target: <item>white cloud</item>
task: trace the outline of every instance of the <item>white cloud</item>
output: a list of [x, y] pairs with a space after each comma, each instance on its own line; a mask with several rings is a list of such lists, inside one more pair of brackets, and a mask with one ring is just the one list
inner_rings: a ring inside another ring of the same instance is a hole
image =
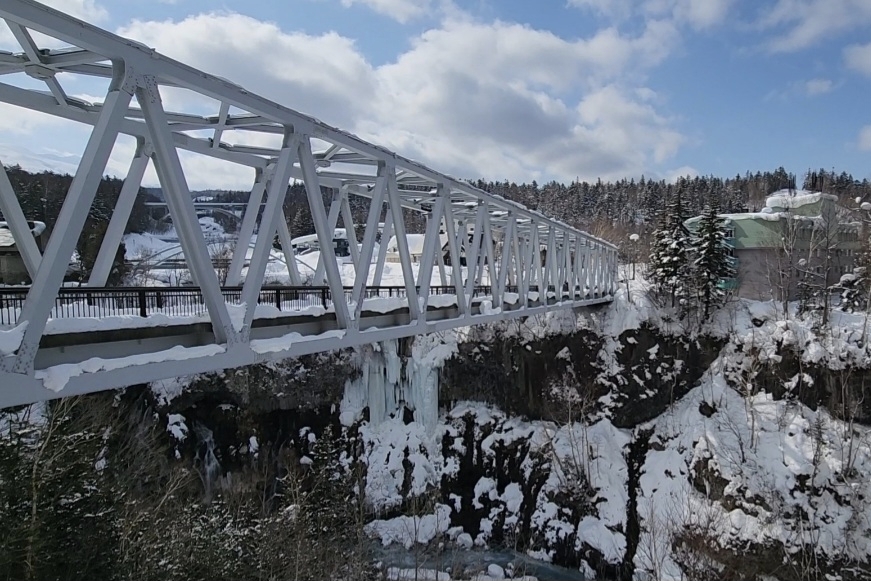
[[864, 75], [871, 76], [871, 43], [864, 45], [853, 45], [849, 46], [844, 49], [844, 59], [847, 67]]
[[681, 167], [671, 170], [666, 175], [666, 180], [670, 183], [674, 183], [678, 181], [678, 179], [686, 177], [693, 178], [700, 175], [697, 169], [691, 166], [681, 166]]
[[[655, 92], [636, 81], [669, 56], [678, 41], [674, 23], [665, 19], [650, 20], [639, 35], [627, 36], [612, 27], [578, 40], [567, 40], [549, 32], [504, 22], [484, 23], [452, 18], [412, 39], [410, 48], [390, 63], [377, 67], [370, 64], [351, 40], [334, 33], [315, 35], [282, 31], [278, 26], [236, 14], [225, 12], [195, 15], [180, 21], [134, 21], [119, 31], [190, 65], [217, 74], [255, 92], [456, 176], [519, 180], [621, 178], [629, 175], [656, 174], [685, 141], [669, 117], [658, 111], [664, 102]], [[201, 157], [184, 156], [191, 187], [248, 187], [252, 171]], [[217, 114], [217, 103], [175, 90], [161, 91], [168, 107], [201, 113]], [[117, 146], [109, 166], [124, 174], [133, 148]]]
[[669, 18], [681, 23], [685, 23], [696, 29], [705, 29], [723, 22], [735, 0], [569, 0], [569, 5], [590, 10], [601, 15], [618, 21], [627, 19], [634, 16], [642, 15], [646, 18]]
[[156, 48], [162, 53], [193, 66], [228, 79], [246, 88], [285, 105], [341, 126], [348, 126], [366, 110], [365, 104], [376, 96], [372, 69], [351, 40], [332, 32], [318, 36], [283, 32], [277, 25], [234, 13], [210, 13], [193, 16], [181, 21], [135, 21], [117, 32]]
[[724, 21], [733, 3], [733, 0], [676, 0], [674, 8], [674, 13], [677, 18], [687, 22], [693, 27], [697, 29], [705, 29], [717, 25]]
[[860, 130], [857, 144], [860, 150], [865, 151], [871, 151], [871, 125], [866, 125]]
[[759, 24], [762, 29], [774, 29], [776, 35], [767, 46], [774, 52], [792, 52], [807, 48], [825, 39], [835, 38], [836, 33], [871, 24], [871, 3], [867, 0], [777, 0], [774, 6], [762, 14]]
[[43, 4], [61, 11], [92, 24], [99, 24], [108, 20], [109, 14], [105, 8], [94, 0], [39, 0]]
[[347, 7], [356, 4], [361, 4], [367, 6], [374, 11], [392, 18], [401, 23], [405, 23], [415, 18], [422, 16], [430, 11], [432, 3], [431, 0], [341, 0], [342, 5]]
[[[650, 93], [621, 87], [619, 81], [632, 72], [645, 69], [665, 58], [672, 43], [671, 26], [655, 21], [640, 38], [622, 38], [613, 28], [601, 31], [591, 38], [568, 42], [554, 35], [515, 24], [454, 22], [424, 33], [409, 51], [377, 72], [388, 99], [379, 102], [379, 114], [360, 128], [368, 136], [459, 176], [519, 179], [620, 177], [640, 173], [673, 152], [672, 145], [681, 140], [651, 106], [643, 103]], [[580, 99], [566, 96], [581, 93]]]
[[[40, 0], [41, 3], [89, 23], [98, 25], [106, 22], [109, 17], [108, 11], [94, 0]], [[14, 53], [22, 50], [4, 21], [0, 26], [0, 48], [11, 49]], [[34, 39], [39, 46], [54, 48], [65, 45], [64, 43], [38, 33], [33, 33]]]
[[809, 80], [804, 83], [804, 87], [805, 91], [808, 96], [816, 96], [830, 92], [835, 87], [832, 81], [828, 79], [817, 78]]
[[634, 3], [633, 0], [569, 0], [567, 5], [581, 8], [585, 8], [608, 17], [620, 19], [626, 18], [631, 15]]

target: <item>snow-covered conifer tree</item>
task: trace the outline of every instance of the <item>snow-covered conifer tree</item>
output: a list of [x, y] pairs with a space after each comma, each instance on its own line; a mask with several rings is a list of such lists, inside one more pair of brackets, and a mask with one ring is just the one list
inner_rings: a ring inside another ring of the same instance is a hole
[[654, 240], [651, 249], [648, 268], [648, 276], [658, 292], [670, 295], [671, 306], [676, 307], [688, 295], [691, 288], [689, 277], [690, 251], [690, 234], [684, 223], [686, 218], [680, 192], [678, 192], [660, 217], [659, 225], [653, 234]]
[[695, 257], [692, 268], [692, 272], [698, 298], [703, 310], [703, 320], [707, 320], [712, 312], [724, 302], [726, 295], [724, 284], [726, 280], [734, 278], [735, 272], [726, 238], [724, 222], [719, 215], [719, 209], [716, 204], [710, 204], [705, 210], [693, 238]]

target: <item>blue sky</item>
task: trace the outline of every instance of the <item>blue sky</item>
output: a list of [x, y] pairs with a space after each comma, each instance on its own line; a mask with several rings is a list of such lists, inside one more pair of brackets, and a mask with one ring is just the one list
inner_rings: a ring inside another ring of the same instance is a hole
[[[833, 168], [871, 179], [871, 0], [261, 0], [210, 2], [203, 0], [52, 0], [49, 4], [108, 29], [135, 38], [175, 58], [227, 78], [285, 104], [460, 177], [537, 181], [651, 176], [669, 179], [687, 173], [725, 176], [782, 166], [800, 175], [809, 168]], [[4, 109], [0, 107], [0, 159], [5, 163], [70, 170], [88, 134], [81, 128]], [[190, 163], [191, 187], [244, 187], [250, 176]], [[130, 147], [117, 147], [108, 172], [123, 175]], [[67, 92], [99, 99], [100, 86], [77, 85]], [[16, 50], [8, 31], [1, 30], [0, 49]], [[168, 105], [186, 105], [166, 97]]]

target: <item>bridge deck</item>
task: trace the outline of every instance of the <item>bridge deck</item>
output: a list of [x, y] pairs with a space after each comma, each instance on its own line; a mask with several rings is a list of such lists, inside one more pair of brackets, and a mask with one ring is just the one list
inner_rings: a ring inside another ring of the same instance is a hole
[[[478, 287], [469, 312], [460, 314], [455, 295], [447, 294], [453, 287], [434, 287], [432, 298], [440, 299], [427, 307], [425, 324], [412, 318], [404, 295], [404, 287], [380, 287], [381, 295], [365, 300], [357, 329], [341, 329], [329, 293], [321, 288], [274, 287], [266, 292], [306, 292], [325, 301], [327, 307], [311, 305], [294, 308], [287, 302], [282, 304], [284, 311], [267, 311], [267, 316], [254, 319], [247, 345], [218, 345], [210, 321], [189, 316], [170, 317], [157, 313], [158, 321], [149, 321], [155, 314], [144, 317], [130, 316], [89, 319], [69, 316], [69, 308], [59, 310], [68, 317], [54, 320], [74, 324], [43, 335], [35, 361], [35, 381], [22, 382], [19, 375], [0, 373], [0, 381], [5, 382], [1, 403], [8, 406], [202, 372], [356, 346], [380, 341], [518, 317], [542, 314], [559, 309], [586, 307], [611, 302], [611, 296], [580, 295], [580, 288], [557, 294], [551, 287], [543, 298], [536, 294], [524, 306], [510, 291], [500, 308], [493, 308], [489, 287]], [[196, 296], [196, 289], [134, 289], [99, 289], [91, 305], [77, 305], [75, 313], [86, 307], [103, 311], [127, 311], [123, 298], [144, 290], [168, 300], [175, 292], [188, 299]], [[69, 300], [88, 301], [85, 289], [68, 289], [68, 293], [57, 298], [65, 307], [71, 307]], [[111, 294], [122, 300], [114, 308], [105, 302]], [[194, 313], [194, 303], [174, 306]], [[15, 294], [8, 289], [1, 289], [0, 298]], [[232, 296], [236, 289], [226, 290]]]

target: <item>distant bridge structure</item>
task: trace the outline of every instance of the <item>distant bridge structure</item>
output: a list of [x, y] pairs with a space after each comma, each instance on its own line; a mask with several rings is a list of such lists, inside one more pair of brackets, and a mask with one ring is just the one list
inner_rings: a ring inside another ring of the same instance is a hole
[[[0, 102], [78, 122], [92, 129], [53, 232], [43, 252], [37, 248], [5, 170], [0, 171], [0, 206], [33, 282], [30, 287], [0, 290], [0, 407], [107, 389], [507, 319], [610, 302], [616, 289], [617, 251], [613, 245], [514, 202], [493, 195], [246, 90], [226, 80], [173, 60], [135, 41], [128, 40], [30, 0], [2, 0], [0, 11], [21, 49], [0, 54]], [[171, 289], [104, 289], [146, 167], [154, 165], [195, 286]], [[238, 245], [222, 288], [213, 267], [178, 153], [207, 156], [251, 169], [252, 185], [238, 238], [250, 240], [260, 215], [260, 234], [248, 262], [245, 245]], [[118, 135], [133, 136], [138, 144], [86, 288], [62, 289], [64, 275]], [[290, 179], [303, 181], [321, 252], [312, 287], [301, 287], [283, 206]], [[341, 214], [344, 224], [353, 224], [349, 196], [368, 199], [368, 214], [361, 241], [350, 227], [353, 283], [345, 286], [331, 238]], [[276, 232], [289, 266], [290, 287], [264, 287], [264, 274]], [[375, 244], [381, 222], [386, 238], [396, 235], [403, 285], [382, 287], [387, 244]], [[70, 96], [61, 82], [76, 78], [101, 79], [108, 85], [102, 102], [91, 103]], [[403, 214], [410, 211], [425, 214], [427, 223], [422, 253], [414, 264], [407, 243]], [[190, 110], [171, 111], [163, 106], [167, 88], [196, 96]], [[331, 202], [325, 208], [320, 186], [332, 188]], [[297, 302], [315, 293], [318, 305]], [[203, 114], [203, 99], [212, 105], [211, 112]], [[173, 311], [174, 305], [185, 305], [182, 315]]]

